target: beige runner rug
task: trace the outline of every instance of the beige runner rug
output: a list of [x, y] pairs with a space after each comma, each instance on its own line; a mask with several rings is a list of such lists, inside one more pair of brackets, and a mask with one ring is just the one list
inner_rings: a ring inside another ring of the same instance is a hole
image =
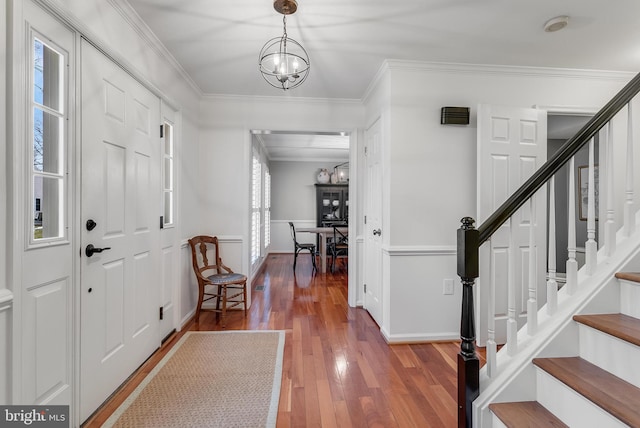
[[187, 332], [105, 423], [105, 427], [251, 427], [275, 427], [280, 390], [285, 335], [283, 331], [226, 331], [222, 332]]

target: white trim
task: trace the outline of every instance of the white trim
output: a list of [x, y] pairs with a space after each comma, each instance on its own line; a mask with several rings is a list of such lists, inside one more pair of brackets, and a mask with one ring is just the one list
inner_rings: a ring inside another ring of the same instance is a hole
[[572, 116], [583, 116], [590, 117], [596, 114], [600, 109], [596, 107], [574, 106], [547, 105], [534, 105], [533, 108], [542, 110], [546, 110], [548, 115], [555, 116], [553, 115]]
[[[0, 305], [8, 304], [12, 304], [13, 300], [13, 294], [10, 290], [6, 289], [0, 289]], [[0, 308], [1, 311], [4, 308]]]
[[[390, 68], [389, 64], [389, 60], [385, 60], [381, 65], [376, 73], [365, 90], [365, 91], [361, 99], [361, 103], [365, 104], [371, 95], [377, 87], [382, 79], [389, 70]], [[367, 125], [366, 130], [371, 126]], [[372, 123], [376, 121], [374, 120]]]
[[411, 344], [433, 342], [452, 341], [456, 341], [460, 339], [460, 335], [459, 332], [450, 332], [430, 334], [403, 334], [393, 335], [388, 332], [384, 326], [379, 330], [388, 344]]
[[[64, 7], [51, 0], [33, 0], [55, 17], [60, 20], [72, 30], [116, 64], [129, 74], [146, 88], [169, 105], [176, 111], [180, 111], [179, 104], [175, 102], [170, 98], [154, 84], [125, 58], [114, 50], [91, 30], [83, 21], [79, 19]], [[197, 96], [201, 97], [201, 91], [195, 91]], [[113, 8], [118, 12], [118, 8]], [[109, 0], [110, 2], [117, 0]]]
[[[325, 104], [329, 103], [333, 105], [338, 104], [361, 106], [363, 102], [359, 99], [341, 98], [302, 97], [289, 97], [275, 96], [253, 95], [221, 94], [208, 94], [206, 93], [202, 95], [203, 100], [224, 101], [258, 102], [264, 102], [271, 103], [275, 102], [282, 103], [293, 103], [297, 105], [302, 103], [311, 104]], [[316, 131], [320, 132], [327, 132], [326, 126]], [[277, 129], [280, 131], [287, 131], [287, 129]], [[308, 129], [304, 132], [311, 132], [313, 131]], [[297, 129], [293, 129], [293, 131], [300, 131]]]
[[456, 246], [392, 246], [383, 248], [383, 253], [391, 257], [396, 256], [454, 256], [457, 254], [457, 250]]
[[138, 35], [151, 48], [161, 57], [171, 64], [173, 67], [190, 86], [201, 96], [204, 94], [202, 90], [170, 52], [162, 43], [139, 15], [135, 9], [126, 0], [107, 0], [112, 6]]
[[386, 60], [381, 68], [387, 65], [389, 69], [394, 70], [421, 71], [419, 72], [429, 71], [453, 73], [461, 73], [507, 75], [514, 75], [548, 77], [562, 77], [591, 79], [606, 79], [627, 82], [636, 75], [634, 72], [601, 70], [589, 70], [583, 69], [519, 66], [476, 64], [413, 61], [403, 60]]

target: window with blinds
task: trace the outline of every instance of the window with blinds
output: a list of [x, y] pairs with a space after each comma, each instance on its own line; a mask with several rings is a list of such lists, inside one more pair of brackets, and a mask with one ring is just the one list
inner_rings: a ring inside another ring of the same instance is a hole
[[265, 167], [264, 184], [264, 246], [265, 251], [269, 247], [271, 239], [271, 232], [270, 228], [271, 214], [270, 210], [271, 208], [271, 178], [268, 167]]
[[252, 161], [252, 187], [251, 226], [251, 265], [255, 264], [261, 258], [261, 208], [262, 194], [261, 190], [262, 180], [262, 166], [258, 155], [254, 153]]

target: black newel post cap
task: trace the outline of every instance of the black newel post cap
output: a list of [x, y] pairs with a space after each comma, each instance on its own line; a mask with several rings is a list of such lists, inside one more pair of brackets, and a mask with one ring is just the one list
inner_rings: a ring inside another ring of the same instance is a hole
[[462, 225], [457, 231], [457, 273], [462, 278], [477, 278], [479, 275], [479, 258], [478, 254], [479, 242], [479, 232], [474, 226], [475, 220], [470, 217], [464, 217], [461, 221]]

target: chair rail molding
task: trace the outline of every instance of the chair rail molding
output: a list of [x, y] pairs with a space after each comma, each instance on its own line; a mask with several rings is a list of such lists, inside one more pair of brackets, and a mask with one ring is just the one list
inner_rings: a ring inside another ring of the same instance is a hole
[[401, 256], [456, 256], [457, 252], [456, 246], [452, 245], [450, 246], [389, 246], [383, 248], [383, 252], [390, 257]]
[[14, 299], [13, 293], [8, 289], [0, 289], [0, 311], [6, 310], [13, 302], [13, 297]]

